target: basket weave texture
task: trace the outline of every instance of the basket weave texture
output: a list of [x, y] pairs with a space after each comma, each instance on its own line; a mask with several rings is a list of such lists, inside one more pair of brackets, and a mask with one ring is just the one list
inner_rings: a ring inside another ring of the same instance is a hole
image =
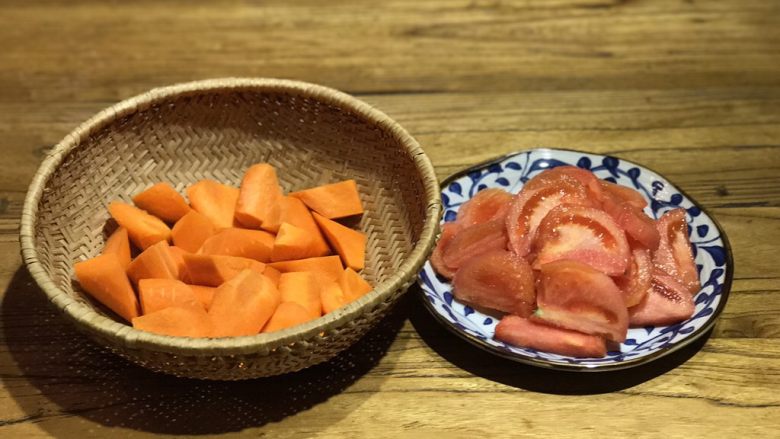
[[[54, 305], [101, 345], [141, 366], [179, 376], [220, 380], [245, 379], [291, 372], [325, 361], [354, 343], [378, 321], [410, 285], [433, 246], [441, 209], [438, 183], [429, 159], [411, 136], [387, 116], [356, 99], [326, 87], [294, 81], [270, 79], [215, 79], [156, 89], [108, 108], [73, 131], [51, 151], [32, 181], [23, 210], [21, 240], [23, 258], [31, 274]], [[112, 226], [106, 207], [112, 200], [130, 201], [130, 197], [157, 182], [168, 181], [183, 194], [186, 186], [206, 177], [237, 186], [247, 166], [264, 161], [276, 166], [283, 190], [292, 191], [349, 178], [356, 179], [366, 213], [354, 225], [368, 235], [365, 276], [376, 289], [347, 306], [306, 324], [269, 334], [219, 339], [195, 339], [163, 336], [135, 330], [85, 295], [73, 279], [73, 263], [98, 255]]]

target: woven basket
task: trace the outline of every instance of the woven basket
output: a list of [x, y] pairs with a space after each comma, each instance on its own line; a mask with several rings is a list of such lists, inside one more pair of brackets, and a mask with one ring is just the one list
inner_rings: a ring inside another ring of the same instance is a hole
[[[354, 98], [332, 89], [301, 82], [269, 79], [224, 79], [195, 82], [152, 90], [106, 109], [70, 133], [50, 152], [33, 179], [24, 206], [21, 230], [22, 256], [32, 276], [54, 304], [83, 331], [110, 350], [144, 367], [179, 376], [220, 380], [232, 380], [275, 375], [299, 370], [331, 358], [365, 334], [407, 289], [432, 248], [441, 210], [438, 183], [431, 163], [415, 140], [389, 117]], [[73, 278], [73, 263], [99, 254], [111, 223], [106, 206], [113, 200], [125, 200], [154, 183], [167, 180], [182, 192], [187, 185], [207, 177], [237, 186], [247, 166], [264, 161], [277, 167], [283, 190], [291, 191], [348, 178], [356, 179], [366, 212], [356, 226], [368, 235], [365, 275], [376, 289], [347, 306], [306, 324], [269, 334], [233, 338], [197, 339], [163, 336], [136, 330], [87, 297]]]

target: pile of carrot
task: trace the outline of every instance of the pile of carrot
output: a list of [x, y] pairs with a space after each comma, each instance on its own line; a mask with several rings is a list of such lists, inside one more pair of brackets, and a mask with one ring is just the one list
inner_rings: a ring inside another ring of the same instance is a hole
[[251, 166], [246, 172], [239, 189], [211, 180], [201, 180], [186, 189], [189, 202], [168, 183], [158, 183], [133, 197], [134, 205], [117, 201], [107, 207], [119, 228], [107, 239], [102, 255], [75, 264], [75, 275], [81, 286], [88, 294], [139, 329], [159, 334], [192, 337], [224, 337], [249, 335], [280, 330], [310, 321], [352, 302], [374, 288], [358, 273], [365, 266], [366, 234], [335, 221], [364, 213], [355, 181], [348, 180], [284, 194], [279, 184], [276, 171], [271, 165], [263, 163]]

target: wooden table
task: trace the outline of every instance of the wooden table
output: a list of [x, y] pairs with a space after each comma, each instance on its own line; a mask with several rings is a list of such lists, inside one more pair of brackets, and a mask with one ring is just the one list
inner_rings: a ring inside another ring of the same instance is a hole
[[[383, 2], [285, 1], [243, 2], [5, 1], [0, 4], [0, 291], [0, 437], [144, 437], [172, 434], [266, 435], [270, 437], [502, 437], [512, 435], [559, 437], [662, 435], [666, 437], [780, 437], [780, 41], [780, 3], [768, 1], [639, 0], [463, 1], [388, 0]], [[74, 127], [104, 107], [155, 86], [224, 75], [286, 77], [321, 83], [352, 93], [396, 118], [421, 142], [441, 176], [496, 155], [535, 146], [559, 146], [615, 155], [657, 169], [702, 203], [724, 225], [732, 244], [737, 269], [729, 303], [708, 339], [649, 366], [611, 374], [563, 374], [515, 364], [484, 354], [444, 330], [424, 310], [414, 287], [387, 320], [361, 342], [331, 362], [288, 376], [237, 383], [199, 382], [154, 374], [103, 352], [77, 333], [49, 306], [21, 263], [17, 235], [22, 202], [30, 179], [46, 151]]]

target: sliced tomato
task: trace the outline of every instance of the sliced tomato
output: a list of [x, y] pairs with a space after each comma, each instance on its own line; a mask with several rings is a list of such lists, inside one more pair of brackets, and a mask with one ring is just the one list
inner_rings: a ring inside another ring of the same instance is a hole
[[456, 221], [460, 224], [465, 227], [493, 220], [503, 220], [514, 197], [513, 195], [501, 189], [495, 188], [489, 188], [479, 192], [472, 198], [459, 207]]
[[564, 176], [573, 178], [579, 181], [587, 190], [589, 195], [598, 201], [601, 197], [601, 186], [598, 179], [592, 172], [575, 166], [566, 165], [552, 168], [544, 171], [525, 183], [522, 189], [532, 190], [541, 188], [557, 182]]
[[580, 332], [554, 327], [513, 315], [507, 315], [496, 325], [495, 338], [512, 345], [534, 349], [547, 352], [576, 357], [604, 357], [606, 353], [606, 345], [603, 337], [586, 334]]
[[528, 316], [533, 312], [535, 305], [534, 276], [530, 265], [522, 258], [507, 250], [493, 250], [477, 257], [469, 259], [458, 269], [453, 279], [453, 293], [458, 300], [484, 308], [489, 308], [523, 316]]
[[577, 180], [565, 174], [561, 174], [558, 179], [544, 186], [529, 190], [523, 189], [514, 200], [506, 218], [506, 224], [512, 250], [520, 256], [525, 257], [531, 250], [531, 243], [535, 235], [538, 225], [550, 210], [563, 203], [579, 205], [591, 205], [586, 190]]
[[691, 318], [695, 309], [693, 298], [689, 293], [686, 287], [669, 275], [656, 270], [652, 276], [651, 287], [641, 303], [629, 309], [629, 321], [631, 326], [658, 326], [674, 324]]
[[610, 277], [585, 264], [571, 260], [563, 260], [542, 265], [539, 286], [537, 292], [537, 309], [533, 317], [544, 321], [549, 324], [593, 335], [602, 335], [613, 341], [621, 342], [625, 340], [628, 323], [628, 313], [622, 293]]
[[637, 190], [604, 180], [599, 180], [602, 196], [603, 194], [602, 202], [611, 202], [619, 204], [623, 202], [626, 202], [640, 209], [644, 209], [648, 204], [647, 200]]
[[627, 268], [630, 255], [630, 250], [624, 233], [610, 216], [598, 209], [583, 206], [561, 205], [551, 210], [542, 221], [532, 242], [532, 251], [537, 254], [532, 268], [537, 269], [548, 263], [565, 259], [572, 259], [588, 265], [610, 276], [623, 275]]
[[623, 294], [627, 307], [631, 307], [639, 304], [647, 293], [651, 285], [653, 267], [650, 253], [647, 249], [641, 248], [632, 249], [632, 257], [627, 271], [625, 275], [614, 278], [615, 283]]
[[685, 209], [678, 208], [667, 212], [657, 221], [657, 228], [660, 235], [659, 245], [653, 256], [653, 262], [655, 267], [665, 273], [679, 280], [686, 288], [690, 294], [696, 294], [701, 287], [698, 276], [698, 272], [695, 264], [688, 235], [685, 214]]
[[455, 222], [448, 222], [443, 225], [441, 229], [441, 234], [436, 246], [433, 251], [430, 260], [435, 271], [440, 275], [450, 280], [455, 274], [455, 269], [448, 267], [443, 260], [443, 253], [454, 237], [463, 227], [459, 224]]
[[625, 232], [629, 236], [643, 247], [653, 251], [657, 249], [660, 241], [660, 236], [654, 220], [649, 217], [640, 209], [634, 205], [627, 202], [624, 202], [611, 208], [611, 210], [604, 209], [616, 222]]
[[505, 249], [507, 242], [506, 228], [503, 221], [494, 220], [464, 228], [456, 233], [443, 250], [441, 261], [454, 272], [466, 261], [471, 258], [496, 249]]

